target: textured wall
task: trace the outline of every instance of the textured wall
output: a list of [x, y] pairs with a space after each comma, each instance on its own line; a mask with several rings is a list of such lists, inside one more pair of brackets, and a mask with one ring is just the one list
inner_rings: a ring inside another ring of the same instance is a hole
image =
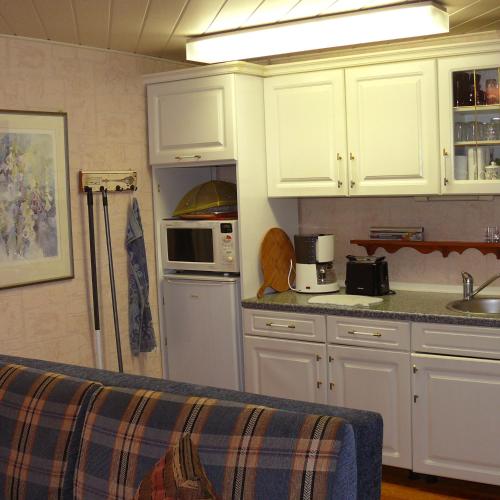
[[[339, 276], [345, 277], [345, 256], [349, 254], [366, 255], [364, 248], [348, 243], [352, 239], [369, 239], [369, 226], [424, 226], [426, 240], [456, 240], [483, 241], [485, 227], [489, 225], [500, 225], [500, 198], [495, 198], [491, 201], [418, 201], [410, 197], [402, 198], [325, 198], [302, 199], [300, 205], [300, 218], [301, 232], [305, 233], [312, 232], [334, 233], [336, 237], [335, 255], [336, 265]], [[468, 249], [461, 256], [454, 252], [444, 259], [439, 252], [423, 255], [412, 249], [402, 249], [392, 255], [378, 248], [376, 255], [386, 255], [389, 263], [389, 274], [391, 281], [410, 283], [430, 283], [461, 286], [460, 272], [466, 270], [472, 274], [478, 283], [500, 270], [500, 262], [491, 254], [484, 256], [478, 250]]]
[[[173, 63], [111, 52], [5, 37], [0, 37], [0, 59], [2, 63], [0, 74], [0, 109], [63, 111], [68, 113], [69, 161], [75, 279], [0, 290], [0, 352], [10, 354], [94, 366], [86, 199], [78, 190], [78, 170], [106, 169], [110, 170], [133, 169], [138, 171], [138, 197], [144, 226], [152, 291], [150, 295], [157, 338], [158, 329], [153, 236], [151, 185], [150, 170], [147, 163], [145, 92], [141, 75], [177, 68]], [[122, 343], [126, 371], [161, 376], [161, 359], [159, 351], [132, 359], [128, 343], [127, 260], [124, 244], [126, 217], [131, 195], [118, 193], [109, 196], [113, 248]], [[100, 196], [95, 206], [100, 280], [102, 327], [105, 340], [106, 369], [117, 370], [102, 205]]]

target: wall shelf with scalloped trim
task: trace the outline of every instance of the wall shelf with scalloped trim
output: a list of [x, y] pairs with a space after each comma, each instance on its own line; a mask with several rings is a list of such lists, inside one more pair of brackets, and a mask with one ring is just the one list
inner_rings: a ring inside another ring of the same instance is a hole
[[447, 257], [451, 252], [463, 253], [466, 249], [477, 249], [484, 255], [491, 253], [495, 255], [500, 260], [500, 243], [477, 242], [469, 241], [419, 241], [397, 240], [379, 240], [372, 239], [370, 240], [351, 240], [350, 243], [364, 247], [369, 255], [373, 255], [379, 247], [390, 253], [394, 253], [402, 248], [413, 248], [419, 252], [424, 254], [428, 254], [435, 251], [441, 252], [443, 257]]

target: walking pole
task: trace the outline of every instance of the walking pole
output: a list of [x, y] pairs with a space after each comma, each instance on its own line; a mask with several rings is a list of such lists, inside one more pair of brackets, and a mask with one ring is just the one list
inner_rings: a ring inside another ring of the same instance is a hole
[[114, 323], [116, 344], [118, 363], [119, 372], [123, 372], [123, 366], [121, 345], [116, 297], [116, 293], [112, 252], [109, 219], [107, 190], [102, 185], [100, 188], [102, 195], [103, 207], [105, 224], [107, 249], [110, 280], [111, 287], [112, 301]]
[[92, 286], [93, 306], [95, 341], [96, 363], [98, 369], [103, 369], [104, 365], [103, 360], [102, 339], [100, 327], [99, 308], [97, 281], [95, 243], [94, 224], [93, 201], [93, 193], [91, 188], [87, 186], [84, 187], [87, 197], [89, 234], [90, 252], [91, 274]]

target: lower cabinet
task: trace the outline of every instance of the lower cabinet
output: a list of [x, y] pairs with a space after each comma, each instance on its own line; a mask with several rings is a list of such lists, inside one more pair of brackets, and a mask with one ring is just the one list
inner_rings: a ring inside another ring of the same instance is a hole
[[328, 346], [329, 366], [329, 378], [328, 403], [349, 408], [369, 410], [382, 414], [384, 424], [383, 445], [383, 464], [409, 469], [412, 465], [411, 450], [411, 413], [410, 408], [411, 388], [409, 366], [409, 353], [359, 347], [336, 346]]
[[[274, 312], [245, 310], [245, 387], [250, 392], [378, 412], [382, 415], [384, 424], [383, 463], [427, 474], [500, 485], [500, 329], [447, 324], [416, 323], [349, 317], [280, 313], [279, 318]], [[295, 340], [299, 335], [313, 341]]]
[[415, 402], [413, 406], [413, 471], [499, 485], [500, 484], [500, 361], [494, 360], [420, 354], [412, 354], [413, 380]]
[[326, 349], [324, 343], [318, 343], [257, 337], [253, 337], [246, 335], [244, 342], [245, 370], [245, 390], [249, 392], [318, 403], [326, 403], [326, 365], [325, 361]]

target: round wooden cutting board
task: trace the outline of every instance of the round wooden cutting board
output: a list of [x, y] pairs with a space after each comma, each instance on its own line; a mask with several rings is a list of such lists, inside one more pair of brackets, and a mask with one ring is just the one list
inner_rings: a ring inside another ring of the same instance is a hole
[[295, 255], [293, 246], [287, 234], [282, 230], [278, 228], [272, 228], [266, 234], [261, 244], [260, 256], [261, 268], [262, 268], [264, 281], [257, 294], [258, 299], [263, 297], [266, 288], [270, 287], [279, 292], [283, 292], [289, 289], [288, 280], [288, 275], [290, 268], [290, 259], [293, 263], [293, 268], [290, 277], [290, 283], [293, 283], [295, 279]]

